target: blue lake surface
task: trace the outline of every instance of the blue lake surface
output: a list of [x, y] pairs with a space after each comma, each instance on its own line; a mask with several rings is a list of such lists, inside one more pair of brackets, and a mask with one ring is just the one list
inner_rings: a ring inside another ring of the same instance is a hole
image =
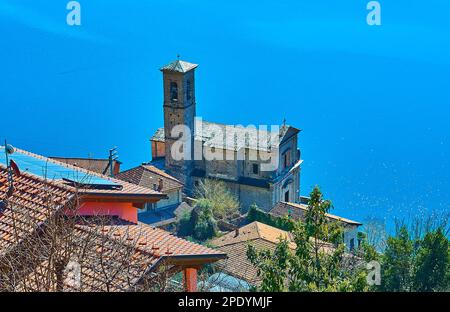
[[415, 1], [382, 1], [382, 25], [369, 27], [366, 22], [368, 1], [295, 0], [275, 1], [188, 1], [184, 0], [120, 1], [81, 1], [82, 25], [71, 27], [66, 24], [66, 0], [28, 1], [0, 0], [0, 98], [1, 120], [0, 137], [21, 148], [48, 156], [107, 157], [109, 148], [117, 145], [125, 169], [151, 159], [149, 137], [163, 124], [162, 105], [162, 78], [158, 68], [181, 55], [182, 59], [199, 64], [196, 84], [197, 114], [205, 120], [233, 124], [280, 124], [285, 117], [288, 123], [302, 129], [299, 142], [303, 160], [301, 194], [306, 195], [316, 183], [334, 203], [334, 213], [361, 221], [369, 217], [385, 219], [391, 224], [394, 217], [408, 218], [421, 213], [450, 211], [449, 115], [450, 110], [450, 2], [445, 0]]

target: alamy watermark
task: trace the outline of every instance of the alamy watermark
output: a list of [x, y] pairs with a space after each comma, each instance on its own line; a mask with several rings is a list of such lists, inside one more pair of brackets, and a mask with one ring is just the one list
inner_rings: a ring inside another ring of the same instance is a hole
[[366, 279], [368, 285], [371, 286], [377, 286], [381, 285], [381, 266], [379, 262], [377, 261], [371, 261], [366, 264], [366, 268], [368, 272]]
[[64, 283], [70, 287], [74, 288], [75, 289], [79, 289], [81, 285], [81, 266], [77, 261], [71, 260], [67, 265], [64, 271], [65, 276]]
[[67, 25], [72, 26], [80, 26], [81, 24], [81, 6], [79, 2], [77, 1], [70, 1], [69, 3], [68, 1], [66, 8], [69, 12], [67, 15], [66, 19]]
[[[67, 15], [66, 19], [67, 25], [72, 26], [81, 26], [81, 5], [79, 1], [69, 1], [67, 4], [66, 9], [70, 11]], [[367, 4], [366, 8], [370, 11], [367, 16], [366, 21], [369, 26], [381, 26], [381, 5], [379, 1], [371, 1]]]
[[367, 24], [370, 26], [381, 26], [381, 5], [379, 1], [370, 1], [367, 5], [367, 10], [371, 11], [367, 14]]
[[[224, 161], [247, 160], [260, 162], [261, 171], [275, 171], [278, 167], [280, 138], [287, 132], [287, 127], [261, 125], [257, 127], [254, 125], [249, 125], [245, 127], [241, 125], [223, 125], [204, 123], [200, 117], [196, 117], [195, 124], [195, 133], [192, 133], [192, 128], [184, 124], [175, 125], [170, 132], [170, 136], [174, 141], [170, 148], [171, 158], [176, 161], [204, 160], [209, 161]], [[207, 132], [209, 136], [203, 137], [203, 127], [208, 127]]]

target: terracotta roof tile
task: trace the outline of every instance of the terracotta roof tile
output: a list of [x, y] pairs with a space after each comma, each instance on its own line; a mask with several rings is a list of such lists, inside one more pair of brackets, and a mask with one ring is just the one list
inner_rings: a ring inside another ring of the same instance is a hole
[[226, 234], [225, 235], [213, 240], [211, 243], [215, 246], [219, 247], [238, 243], [247, 242], [255, 240], [260, 239], [267, 241], [274, 244], [278, 244], [280, 242], [280, 238], [286, 239], [291, 242], [291, 248], [295, 248], [295, 245], [292, 241], [292, 236], [289, 232], [258, 222], [253, 222], [240, 228], [239, 227], [239, 232], [236, 236], [236, 231], [233, 231]]
[[[0, 253], [4, 252], [6, 248], [13, 246], [34, 232], [38, 226], [46, 221], [48, 217], [52, 215], [69, 203], [70, 200], [75, 193], [74, 189], [54, 182], [41, 180], [27, 173], [23, 173], [19, 176], [14, 175], [14, 190], [9, 197], [8, 192], [9, 186], [6, 168], [0, 165], [0, 201], [4, 207], [0, 213]], [[50, 206], [54, 210], [48, 210]], [[49, 201], [53, 204], [48, 205]]]
[[[106, 291], [106, 285], [110, 286], [108, 290], [113, 292], [135, 290], [141, 280], [153, 271], [161, 262], [177, 265], [180, 257], [186, 259], [190, 264], [194, 263], [203, 264], [226, 258], [224, 253], [178, 238], [163, 230], [150, 227], [144, 224], [137, 225], [117, 225], [93, 227], [86, 225], [77, 225], [74, 233], [79, 239], [75, 241], [83, 245], [87, 240], [90, 244], [91, 248], [84, 246], [88, 254], [84, 257], [89, 260], [81, 263], [81, 271], [79, 287], [69, 283], [64, 284], [64, 291]], [[47, 290], [48, 281], [50, 267], [47, 261], [43, 261], [38, 268], [32, 270], [21, 284], [17, 290], [39, 291]], [[114, 280], [106, 280], [109, 276], [114, 276]], [[50, 286], [54, 291], [57, 285]], [[44, 289], [39, 285], [46, 285]], [[50, 282], [55, 281], [54, 277]]]

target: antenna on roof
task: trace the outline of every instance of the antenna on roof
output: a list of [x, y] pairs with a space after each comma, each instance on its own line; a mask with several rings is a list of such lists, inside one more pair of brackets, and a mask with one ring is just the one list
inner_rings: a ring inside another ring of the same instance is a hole
[[7, 144], [7, 142], [5, 139], [5, 155], [7, 167], [8, 176], [8, 180], [9, 186], [8, 193], [9, 197], [13, 193], [14, 189], [13, 170], [12, 165], [17, 166], [14, 162], [9, 160], [9, 155], [11, 155], [15, 152], [15, 148], [11, 145]]
[[117, 147], [113, 147], [115, 148], [109, 150], [109, 162], [110, 176], [113, 177], [114, 177], [114, 163], [118, 158], [119, 157], [117, 153]]

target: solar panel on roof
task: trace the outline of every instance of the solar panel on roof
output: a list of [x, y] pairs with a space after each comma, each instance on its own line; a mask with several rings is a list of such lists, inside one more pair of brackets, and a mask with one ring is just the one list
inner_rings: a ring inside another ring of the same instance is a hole
[[[58, 164], [45, 159], [37, 158], [19, 151], [16, 151], [15, 153], [9, 156], [18, 166], [22, 172], [27, 172], [45, 179], [52, 180], [64, 180], [73, 184], [100, 187], [121, 188], [121, 185], [110, 180], [99, 177], [93, 174], [88, 173], [68, 167], [63, 164]], [[0, 164], [7, 166], [4, 147], [0, 147]]]

